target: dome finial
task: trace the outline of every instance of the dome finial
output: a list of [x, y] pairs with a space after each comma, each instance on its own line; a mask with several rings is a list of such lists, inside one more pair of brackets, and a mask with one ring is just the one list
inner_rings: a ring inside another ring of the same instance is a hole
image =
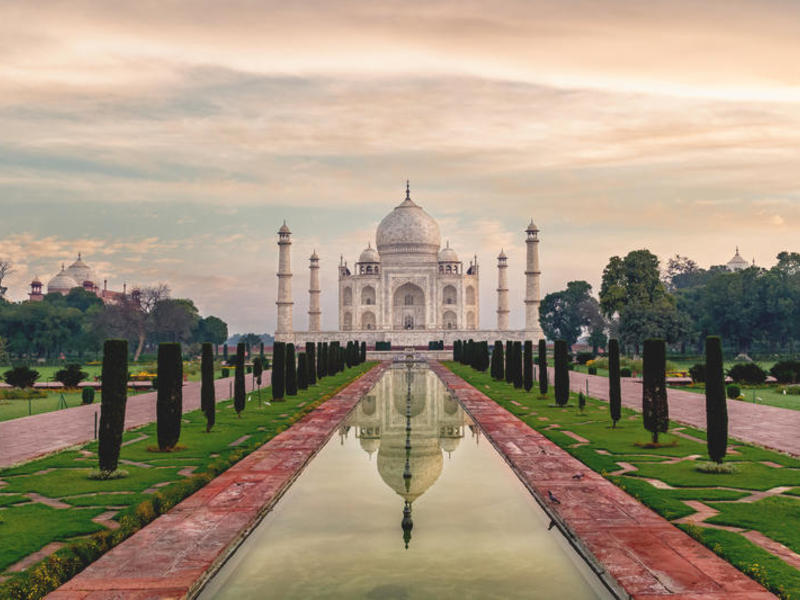
[[407, 179], [406, 186], [406, 200], [410, 200], [410, 180]]

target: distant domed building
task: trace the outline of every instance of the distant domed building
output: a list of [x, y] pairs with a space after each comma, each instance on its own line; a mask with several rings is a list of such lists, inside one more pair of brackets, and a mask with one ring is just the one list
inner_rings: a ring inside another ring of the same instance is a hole
[[[737, 245], [734, 257], [726, 263], [726, 268], [730, 271], [734, 272], [746, 269], [751, 266], [744, 258], [740, 255], [738, 246]], [[755, 264], [753, 261], [753, 266]]]
[[67, 295], [72, 289], [80, 288], [99, 297], [106, 303], [113, 303], [125, 294], [125, 285], [122, 292], [107, 290], [107, 280], [103, 280], [103, 288], [98, 287], [95, 274], [89, 266], [82, 259], [81, 253], [78, 253], [77, 259], [68, 267], [61, 266], [61, 270], [47, 282], [46, 292], [43, 291], [43, 285], [37, 276], [31, 281], [29, 297], [31, 301], [42, 301], [45, 294], [56, 293]]

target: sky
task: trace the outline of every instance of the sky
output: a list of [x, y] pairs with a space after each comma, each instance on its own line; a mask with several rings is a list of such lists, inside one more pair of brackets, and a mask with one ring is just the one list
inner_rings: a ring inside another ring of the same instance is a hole
[[24, 299], [34, 274], [46, 281], [79, 253], [112, 288], [167, 282], [174, 296], [193, 298], [203, 315], [215, 314], [228, 322], [231, 332], [274, 332], [276, 317], [277, 230], [285, 218], [292, 230], [296, 330], [306, 329], [308, 257], [315, 248], [321, 257], [323, 328], [336, 328], [336, 268], [341, 254], [352, 264], [374, 236], [378, 222], [404, 199], [405, 179], [411, 179], [412, 198], [438, 220], [442, 234], [465, 262], [476, 254], [481, 265], [481, 327], [496, 325], [496, 257], [502, 247], [509, 256], [512, 328], [523, 326], [524, 228], [532, 217], [540, 228], [543, 294], [563, 289], [569, 280], [584, 279], [597, 289], [608, 257], [647, 247], [663, 260], [679, 252], [705, 266], [727, 262], [738, 244], [744, 257], [768, 268], [780, 250], [798, 250], [800, 224], [800, 5], [797, 1], [584, 1], [400, 2], [110, 1], [29, 2], [9, 0], [0, 4], [0, 257], [12, 260], [17, 271], [4, 281], [13, 300]]

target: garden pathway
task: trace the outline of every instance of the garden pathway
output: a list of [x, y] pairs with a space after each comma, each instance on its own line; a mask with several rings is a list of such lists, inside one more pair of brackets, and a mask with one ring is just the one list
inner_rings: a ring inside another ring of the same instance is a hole
[[[800, 457], [800, 437], [796, 436], [800, 428], [800, 411], [734, 400], [728, 401], [729, 435], [736, 439], [794, 455]], [[669, 415], [671, 419], [703, 430], [706, 430], [705, 395], [697, 393], [673, 389], [668, 389]], [[573, 392], [586, 391], [588, 382], [588, 395], [607, 402], [609, 397], [608, 378], [571, 371], [570, 376], [570, 385]], [[623, 378], [621, 381], [622, 405], [641, 412], [642, 396], [642, 385], [640, 379]], [[550, 381], [553, 381], [552, 369], [548, 369], [550, 373]]]
[[[96, 403], [0, 422], [0, 468], [12, 466], [66, 448], [91, 441], [94, 437], [95, 413], [99, 421], [100, 403]], [[126, 430], [156, 421], [156, 391], [128, 397], [127, 401], [125, 423]], [[200, 409], [200, 382], [186, 382], [183, 388], [183, 413]], [[216, 401], [226, 400], [232, 396], [233, 377], [215, 380]], [[262, 387], [270, 386], [272, 371], [265, 371], [262, 377]], [[251, 376], [245, 376], [247, 392], [253, 389]]]

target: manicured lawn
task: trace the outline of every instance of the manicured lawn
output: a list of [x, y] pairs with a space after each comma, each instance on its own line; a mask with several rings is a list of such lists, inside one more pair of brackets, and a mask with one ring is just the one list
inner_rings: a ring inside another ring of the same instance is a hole
[[[779, 389], [786, 386], [780, 384], [768, 386], [753, 386], [739, 385], [744, 400], [728, 400], [731, 401], [739, 401], [749, 403], [763, 404], [795, 410], [800, 410], [800, 395], [782, 394]], [[702, 394], [706, 392], [703, 384], [694, 384], [690, 386], [678, 386], [674, 388]]]
[[[155, 423], [125, 433], [123, 440], [130, 443], [122, 447], [120, 468], [129, 472], [127, 478], [104, 481], [87, 479], [87, 473], [97, 465], [97, 442], [92, 442], [77, 450], [69, 450], [0, 472], [0, 480], [7, 482], [0, 489], [0, 571], [53, 541], [67, 541], [105, 528], [90, 520], [100, 513], [124, 507], [114, 518], [121, 522], [135, 513], [138, 517], [154, 510], [148, 501], [157, 495], [161, 498], [176, 497], [174, 491], [189, 493], [197, 487], [181, 486], [200, 473], [212, 473], [210, 465], [227, 465], [262, 445], [319, 402], [373, 367], [375, 363], [365, 363], [332, 377], [326, 377], [315, 385], [280, 403], [259, 404], [256, 394], [250, 394], [250, 400], [239, 419], [228, 400], [217, 404], [216, 427], [209, 433], [205, 433], [205, 417], [199, 410], [184, 414], [180, 442], [184, 449], [169, 453], [154, 451], [157, 444]], [[29, 493], [35, 493], [69, 504], [72, 508], [51, 508], [22, 496]], [[270, 398], [270, 388], [264, 388], [261, 395], [265, 401]], [[1, 584], [0, 597], [13, 597]]]
[[[795, 495], [800, 483], [800, 459], [730, 440], [732, 448], [724, 462], [736, 464], [736, 472], [731, 474], [710, 474], [697, 471], [698, 462], [708, 461], [704, 431], [673, 423], [670, 427], [701, 440], [697, 441], [669, 433], [660, 435], [661, 448], [644, 448], [651, 435], [643, 429], [641, 414], [623, 407], [622, 418], [615, 429], [611, 428], [608, 404], [589, 397], [584, 412], [579, 412], [574, 393], [567, 408], [554, 406], [552, 385], [548, 397], [541, 398], [536, 387], [529, 393], [502, 382], [493, 381], [489, 375], [450, 361], [446, 366], [555, 443], [666, 518], [672, 520], [692, 515], [695, 511], [683, 502], [687, 500], [700, 501], [722, 512], [709, 522], [723, 523], [757, 531], [800, 552], [800, 499]], [[784, 598], [800, 598], [800, 572], [737, 533], [711, 530], [698, 523], [691, 533], [716, 552]], [[793, 486], [795, 490], [753, 503], [736, 502], [756, 492], [779, 486]], [[564, 431], [569, 431], [589, 440], [588, 444], [579, 444]], [[636, 470], [619, 475], [621, 461], [634, 466]], [[676, 489], [660, 489], [644, 478], [658, 480]], [[783, 466], [779, 469], [761, 462], [767, 461]], [[677, 463], [675, 457], [686, 458]]]
[[[63, 409], [60, 401], [62, 393], [68, 409], [81, 404], [81, 392], [71, 391], [67, 392], [53, 391], [47, 393], [47, 397], [27, 399], [0, 399], [0, 421], [4, 421], [37, 414]], [[93, 402], [99, 406], [101, 398], [101, 391], [96, 391]], [[135, 392], [128, 390], [129, 397], [144, 392]]]

